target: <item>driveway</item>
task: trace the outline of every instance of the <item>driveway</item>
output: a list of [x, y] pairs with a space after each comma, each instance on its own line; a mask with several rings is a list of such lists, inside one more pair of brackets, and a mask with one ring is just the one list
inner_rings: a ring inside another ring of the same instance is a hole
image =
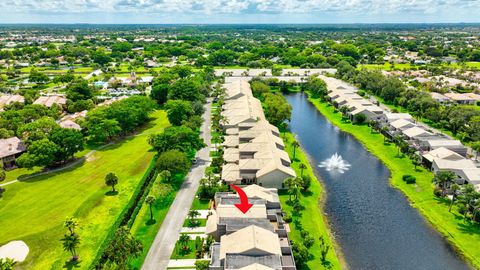
[[211, 100], [210, 98], [205, 106], [205, 112], [203, 115], [204, 122], [201, 128], [201, 135], [207, 147], [202, 149], [197, 152], [197, 158], [198, 162], [193, 166], [177, 194], [175, 199], [168, 212], [159, 231], [158, 232], [141, 269], [150, 270], [162, 270], [167, 268], [170, 260], [171, 255], [183, 226], [184, 221], [187, 215], [199, 185], [199, 181], [204, 175], [205, 170], [210, 162], [211, 120]]

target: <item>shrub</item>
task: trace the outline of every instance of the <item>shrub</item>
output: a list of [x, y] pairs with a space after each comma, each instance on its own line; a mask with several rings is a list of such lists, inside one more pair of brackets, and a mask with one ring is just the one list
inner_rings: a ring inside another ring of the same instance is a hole
[[416, 177], [411, 175], [403, 175], [402, 178], [402, 180], [406, 182], [408, 184], [416, 183]]
[[441, 197], [443, 193], [442, 194], [442, 190], [438, 187], [435, 187], [433, 192], [435, 196], [440, 197]]
[[365, 122], [366, 121], [366, 117], [365, 115], [360, 113], [361, 114], [356, 114], [354, 117], [354, 122], [359, 123], [357, 124], [361, 124]]
[[285, 214], [283, 218], [284, 221], [288, 223], [290, 223], [292, 221], [292, 217], [290, 215], [286, 214]]

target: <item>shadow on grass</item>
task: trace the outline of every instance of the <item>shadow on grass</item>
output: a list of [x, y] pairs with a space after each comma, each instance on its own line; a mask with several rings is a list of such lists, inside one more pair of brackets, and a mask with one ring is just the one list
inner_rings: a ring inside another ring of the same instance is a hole
[[155, 224], [156, 222], [156, 220], [154, 219], [149, 219], [145, 224], [145, 225], [150, 226]]
[[332, 269], [332, 265], [333, 266], [331, 262], [327, 260], [323, 260], [325, 261], [322, 261], [322, 266], [327, 269]]
[[313, 192], [309, 190], [307, 191], [303, 191], [301, 192], [303, 196], [308, 197], [313, 195]]
[[109, 190], [111, 191], [108, 191], [104, 194], [107, 196], [113, 196], [118, 195], [119, 192], [117, 190], [115, 191]]
[[70, 260], [66, 261], [62, 268], [67, 269], [74, 269], [79, 268], [81, 267], [80, 262], [81, 264], [81, 260]]
[[470, 235], [476, 235], [480, 234], [480, 225], [477, 223], [473, 223], [472, 221], [468, 220], [464, 220], [463, 216], [460, 218], [465, 221], [463, 222], [458, 223], [458, 227], [459, 231], [466, 233]]

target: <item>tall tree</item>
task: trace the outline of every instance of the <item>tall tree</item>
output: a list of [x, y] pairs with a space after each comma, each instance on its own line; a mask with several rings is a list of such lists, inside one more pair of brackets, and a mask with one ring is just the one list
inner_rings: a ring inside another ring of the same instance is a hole
[[63, 239], [62, 237], [61, 241], [63, 242], [63, 247], [65, 251], [67, 251], [71, 252], [72, 256], [71, 260], [73, 261], [77, 261], [78, 260], [78, 256], [76, 252], [76, 250], [78, 247], [80, 243], [80, 239], [78, 235], [76, 234], [65, 234]]
[[442, 193], [442, 195], [445, 195], [445, 192], [447, 188], [456, 178], [456, 176], [453, 172], [449, 171], [438, 171], [435, 175], [435, 176], [433, 180], [436, 185], [441, 189]]
[[119, 266], [119, 269], [127, 269], [127, 265], [129, 258], [135, 258], [142, 254], [143, 246], [141, 242], [133, 237], [127, 227], [123, 226], [116, 231], [114, 236], [112, 240], [107, 247], [104, 253], [104, 257], [105, 261], [113, 262]]
[[155, 201], [155, 197], [151, 195], [148, 195], [145, 199], [145, 203], [149, 205], [150, 215], [150, 220], [153, 220], [153, 212], [152, 208]]
[[112, 187], [112, 192], [115, 192], [115, 185], [117, 185], [119, 180], [115, 173], [109, 172], [105, 177], [105, 184]]

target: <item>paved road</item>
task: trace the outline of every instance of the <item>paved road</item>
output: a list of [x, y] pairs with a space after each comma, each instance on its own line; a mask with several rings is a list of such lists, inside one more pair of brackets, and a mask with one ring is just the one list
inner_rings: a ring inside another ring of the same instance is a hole
[[201, 129], [201, 135], [208, 146], [200, 150], [197, 154], [198, 163], [192, 168], [183, 184], [178, 192], [174, 201], [170, 208], [168, 213], [164, 220], [160, 230], [159, 230], [143, 264], [142, 269], [147, 270], [162, 270], [167, 268], [169, 263], [171, 254], [174, 249], [175, 244], [179, 237], [185, 219], [187, 215], [199, 185], [199, 180], [204, 176], [205, 168], [209, 165], [210, 159], [209, 153], [210, 149], [211, 134], [210, 129], [211, 101], [209, 100], [206, 106], [206, 110], [203, 116], [204, 122]]

